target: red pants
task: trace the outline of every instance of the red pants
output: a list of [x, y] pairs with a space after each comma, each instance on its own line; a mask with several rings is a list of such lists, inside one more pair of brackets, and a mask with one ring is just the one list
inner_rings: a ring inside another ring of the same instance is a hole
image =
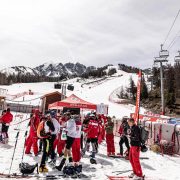
[[26, 141], [26, 149], [25, 153], [28, 154], [29, 154], [32, 146], [33, 146], [33, 150], [35, 155], [39, 154], [38, 153], [38, 142], [37, 144], [38, 140], [37, 136], [35, 136], [32, 134], [30, 134]]
[[66, 142], [67, 141], [63, 140], [57, 138], [54, 143], [54, 148], [55, 150], [57, 146], [57, 150], [58, 154], [62, 154], [66, 144]]
[[81, 138], [76, 138], [73, 143], [72, 148], [72, 157], [74, 162], [79, 162], [81, 158], [81, 151], [80, 153], [81, 145]]
[[106, 139], [105, 138], [105, 129], [103, 125], [102, 130], [102, 140]]
[[106, 134], [106, 139], [107, 147], [107, 151], [108, 155], [110, 153], [115, 153], [114, 139], [114, 135], [112, 134]]
[[143, 173], [142, 175], [142, 171], [139, 158], [140, 154], [140, 147], [136, 146], [131, 146], [130, 148], [129, 159], [133, 169], [134, 174], [138, 175], [136, 176], [142, 177]]

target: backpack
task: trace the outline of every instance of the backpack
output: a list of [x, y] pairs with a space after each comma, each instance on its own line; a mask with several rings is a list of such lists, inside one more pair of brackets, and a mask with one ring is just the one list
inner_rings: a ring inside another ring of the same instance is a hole
[[149, 131], [146, 130], [144, 126], [143, 128], [141, 125], [140, 129], [140, 133], [141, 147], [141, 152], [147, 152], [148, 149], [145, 144], [149, 137]]
[[144, 145], [148, 139], [149, 137], [149, 131], [146, 130], [145, 127], [140, 127], [140, 139], [142, 144]]
[[72, 176], [76, 173], [75, 168], [74, 166], [66, 166], [63, 168], [63, 172], [64, 176]]
[[39, 173], [38, 170], [38, 163], [34, 164], [36, 165], [31, 165], [27, 163], [20, 163], [19, 165], [19, 169], [22, 174], [32, 174], [37, 167], [37, 173]]

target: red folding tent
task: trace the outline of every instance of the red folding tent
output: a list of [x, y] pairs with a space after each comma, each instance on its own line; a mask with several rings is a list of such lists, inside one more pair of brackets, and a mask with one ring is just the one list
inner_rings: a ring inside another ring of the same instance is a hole
[[48, 108], [51, 109], [59, 109], [59, 107], [75, 108], [89, 109], [96, 110], [97, 106], [94, 104], [81, 99], [82, 98], [77, 97], [76, 95], [72, 94], [72, 95], [65, 99], [61, 101], [56, 102], [51, 104], [49, 104]]

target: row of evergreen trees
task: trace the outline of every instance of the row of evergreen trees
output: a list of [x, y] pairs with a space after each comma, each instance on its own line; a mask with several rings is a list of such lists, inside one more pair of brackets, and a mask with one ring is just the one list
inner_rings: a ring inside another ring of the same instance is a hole
[[15, 83], [26, 83], [43, 82], [55, 82], [63, 80], [67, 78], [67, 76], [66, 75], [62, 75], [59, 77], [51, 77], [45, 76], [33, 75], [26, 73], [28, 74], [20, 74], [22, 73], [7, 75], [3, 73], [0, 73], [0, 85], [9, 85]]
[[[168, 109], [173, 112], [177, 108], [179, 101], [180, 103], [180, 63], [175, 63], [177, 64], [171, 65], [169, 64], [163, 67], [163, 71], [164, 75], [163, 80], [164, 78], [164, 84], [165, 104]], [[161, 97], [161, 90], [160, 73], [160, 69], [157, 67], [153, 67], [151, 75], [147, 77], [147, 81], [145, 81], [145, 77], [144, 76], [142, 77], [141, 90], [141, 98], [142, 102], [146, 102], [146, 107], [153, 108], [149, 106], [148, 107], [148, 102], [152, 106], [157, 106], [155, 105], [159, 104], [159, 109], [160, 111]], [[125, 87], [121, 87], [120, 92], [116, 95], [120, 98], [125, 99], [131, 99], [134, 103], [136, 99], [137, 88], [132, 77], [131, 77], [129, 81], [129, 87], [123, 88]], [[148, 87], [146, 83], [148, 81], [149, 85]]]
[[[173, 107], [177, 100], [178, 99], [180, 98], [180, 63], [175, 63], [173, 66], [169, 64], [163, 67], [164, 77], [164, 88], [165, 100], [166, 106], [171, 107]], [[160, 78], [160, 72], [159, 68], [154, 67], [153, 70], [152, 84], [153, 86], [152, 90], [151, 95], [157, 98], [160, 98], [160, 85], [161, 87]]]
[[[120, 89], [120, 92], [116, 95], [121, 99], [129, 99], [133, 101], [134, 103], [136, 99], [137, 89], [137, 87], [132, 77], [130, 77], [129, 82], [129, 86], [127, 87], [123, 87], [123, 85]], [[147, 85], [145, 81], [144, 75], [143, 77], [142, 75], [141, 88], [141, 100], [147, 99], [149, 97], [149, 93]]]

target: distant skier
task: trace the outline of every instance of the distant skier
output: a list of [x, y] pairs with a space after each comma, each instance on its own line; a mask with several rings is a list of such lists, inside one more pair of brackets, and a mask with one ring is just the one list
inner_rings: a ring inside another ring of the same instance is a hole
[[127, 131], [129, 128], [128, 122], [128, 118], [124, 117], [122, 120], [122, 124], [121, 124], [119, 129], [120, 139], [119, 143], [120, 147], [120, 156], [123, 156], [123, 146], [124, 142], [127, 149], [126, 157], [127, 156], [128, 158], [129, 154], [130, 147], [129, 145], [129, 141], [127, 135]]
[[53, 132], [55, 129], [53, 124], [52, 121], [48, 120], [47, 115], [46, 117], [42, 119], [41, 123], [38, 126], [37, 133], [38, 139], [39, 137], [42, 141], [43, 145], [43, 154], [41, 160], [40, 166], [39, 168], [39, 172], [45, 173], [43, 172], [48, 172], [48, 168], [46, 166], [46, 162], [49, 150], [49, 146], [52, 135], [51, 132]]
[[130, 118], [128, 121], [130, 128], [128, 131], [128, 133], [130, 137], [130, 144], [131, 144], [129, 156], [130, 161], [133, 171], [133, 173], [128, 177], [133, 178], [133, 180], [141, 180], [143, 179], [143, 175], [141, 167], [139, 158], [140, 156], [141, 142], [141, 138], [140, 129], [135, 123], [134, 119]]
[[36, 111], [35, 109], [32, 117], [31, 117], [29, 125], [30, 125], [30, 129], [29, 136], [27, 139], [26, 145], [26, 149], [25, 154], [31, 154], [31, 152], [30, 152], [32, 145], [33, 147], [34, 155], [37, 156], [38, 154], [38, 144], [37, 129], [40, 122], [39, 114], [39, 110], [37, 108]]
[[107, 120], [106, 124], [105, 125], [106, 135], [107, 151], [107, 156], [114, 155], [115, 155], [115, 151], [114, 140], [114, 136], [113, 131], [114, 127], [114, 123], [111, 118], [112, 117], [108, 117]]
[[1, 116], [2, 126], [2, 134], [4, 134], [4, 141], [5, 143], [8, 142], [9, 134], [8, 136], [8, 131], [11, 121], [12, 123], [13, 117], [13, 116], [10, 111], [10, 108], [7, 108], [7, 111], [5, 112], [4, 113], [2, 117]]

